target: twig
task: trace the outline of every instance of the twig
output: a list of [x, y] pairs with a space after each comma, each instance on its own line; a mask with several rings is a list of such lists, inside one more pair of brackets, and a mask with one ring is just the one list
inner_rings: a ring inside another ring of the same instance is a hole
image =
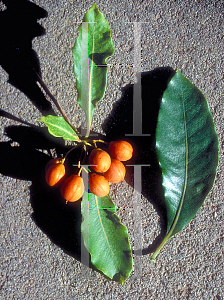
[[79, 134], [77, 130], [72, 124], [70, 120], [60, 105], [56, 99], [49, 90], [45, 83], [43, 81], [39, 74], [37, 72], [31, 64], [24, 56], [19, 49], [20, 48], [16, 48], [25, 61], [29, 64], [33, 71], [36, 75], [37, 76], [37, 80], [46, 93], [51, 99], [54, 103], [64, 118], [67, 122], [73, 129], [77, 134]]
[[[39, 82], [41, 86], [44, 90], [54, 103], [64, 118], [74, 130], [77, 134], [78, 134], [78, 133], [77, 129], [73, 126], [70, 120], [60, 105], [56, 99], [51, 93], [46, 85], [43, 81], [41, 77], [36, 73], [36, 74], [38, 78], [38, 82]], [[35, 70], [33, 71], [37, 72]]]

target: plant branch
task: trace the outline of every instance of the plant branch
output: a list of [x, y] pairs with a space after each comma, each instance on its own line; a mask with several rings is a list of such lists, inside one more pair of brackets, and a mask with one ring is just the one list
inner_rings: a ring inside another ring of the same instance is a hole
[[37, 78], [37, 80], [46, 93], [50, 98], [56, 106], [68, 124], [72, 127], [74, 131], [78, 134], [78, 133], [77, 129], [73, 126], [70, 120], [60, 105], [56, 99], [49, 90], [45, 83], [43, 81], [39, 74], [37, 72], [31, 64], [24, 56], [18, 48], [17, 49], [18, 51], [22, 57], [29, 65], [32, 69], [35, 74], [36, 74]]
[[[43, 81], [41, 77], [36, 73], [36, 74], [38, 78], [38, 82], [39, 82], [41, 86], [44, 90], [54, 103], [66, 121], [74, 130], [77, 134], [78, 134], [78, 133], [77, 129], [73, 126], [70, 120], [60, 105], [56, 99], [51, 93], [46, 85]], [[37, 72], [35, 70], [33, 71]]]

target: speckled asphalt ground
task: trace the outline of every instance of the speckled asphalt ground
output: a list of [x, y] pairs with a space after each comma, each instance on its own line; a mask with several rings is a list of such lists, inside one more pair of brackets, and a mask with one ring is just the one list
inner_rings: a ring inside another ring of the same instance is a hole
[[[142, 259], [142, 277], [135, 280], [133, 274], [123, 285], [110, 281], [96, 271], [90, 271], [91, 277], [85, 276], [80, 260], [76, 233], [73, 221], [77, 216], [71, 206], [64, 207], [53, 201], [58, 196], [53, 194], [45, 187], [43, 177], [45, 164], [49, 158], [50, 148], [62, 154], [65, 149], [62, 142], [54, 139], [49, 141], [45, 134], [36, 130], [42, 115], [58, 111], [53, 104], [51, 107], [36, 82], [27, 60], [38, 70], [49, 89], [58, 100], [75, 125], [80, 128], [84, 115], [76, 103], [77, 93], [72, 69], [73, 63], [72, 48], [78, 35], [78, 27], [85, 12], [94, 4], [90, 1], [36, 0], [31, 3], [27, 1], [0, 1], [0, 66], [0, 112], [1, 132], [0, 151], [1, 155], [0, 172], [1, 197], [0, 226], [1, 233], [0, 246], [0, 299], [81, 299], [160, 299], [219, 300], [223, 299], [224, 266], [223, 261], [223, 191], [224, 179], [223, 140], [224, 42], [224, 1], [165, 1], [161, 0], [145, 1], [107, 1], [95, 2], [110, 24], [116, 53], [109, 60], [108, 82], [105, 96], [95, 111], [92, 128], [95, 132], [115, 136], [121, 135], [132, 127], [121, 113], [132, 111], [128, 101], [128, 87], [133, 81], [133, 65], [134, 48], [133, 21], [142, 22], [142, 72], [148, 72], [152, 77], [159, 72], [166, 78], [171, 71], [180, 69], [184, 76], [191, 80], [206, 96], [213, 116], [220, 143], [220, 160], [214, 187], [197, 215], [185, 229], [170, 240], [159, 255], [155, 263], [150, 263], [150, 253], [163, 230], [163, 219], [145, 191], [142, 198], [142, 240], [144, 249]], [[133, 240], [133, 211], [126, 202], [132, 197], [133, 191], [127, 180], [119, 184], [110, 194], [118, 207], [124, 207], [118, 211], [122, 223], [128, 227], [131, 243]], [[138, 140], [140, 145], [146, 145], [148, 141], [146, 137]], [[144, 162], [148, 162], [146, 153]]]

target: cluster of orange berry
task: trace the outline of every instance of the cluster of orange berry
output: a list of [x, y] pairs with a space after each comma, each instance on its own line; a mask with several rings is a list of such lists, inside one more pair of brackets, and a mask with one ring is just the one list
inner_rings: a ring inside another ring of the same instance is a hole
[[[105, 151], [99, 148], [96, 148], [91, 151], [89, 158], [89, 164], [93, 172], [90, 173], [89, 178], [89, 191], [97, 196], [101, 197], [105, 196], [109, 194], [109, 182], [113, 183], [117, 183], [122, 181], [125, 177], [126, 171], [125, 167], [122, 161], [127, 161], [132, 157], [133, 153], [133, 148], [131, 144], [125, 141], [112, 141], [109, 145], [109, 149], [111, 156]], [[82, 177], [80, 175], [82, 167], [77, 175], [73, 174], [65, 180], [65, 168], [64, 163], [65, 159], [60, 159], [56, 158], [49, 161], [46, 167], [46, 173], [45, 178], [48, 185], [53, 186], [58, 186], [61, 184], [60, 190], [63, 197], [67, 202], [73, 202], [79, 200], [82, 196], [84, 192], [84, 185]]]

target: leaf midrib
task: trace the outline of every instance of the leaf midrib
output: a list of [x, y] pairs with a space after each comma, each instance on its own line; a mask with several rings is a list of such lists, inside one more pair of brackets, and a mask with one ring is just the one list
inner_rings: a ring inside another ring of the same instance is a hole
[[72, 133], [64, 129], [64, 128], [50, 123], [50, 125], [59, 129], [69, 134], [70, 135], [75, 137]]
[[88, 103], [88, 113], [87, 128], [86, 137], [88, 137], [90, 132], [91, 120], [91, 89], [92, 81], [93, 65], [93, 57], [95, 44], [94, 43], [94, 36], [95, 24], [93, 24], [93, 28], [92, 41], [92, 54], [90, 70], [89, 77], [89, 91], [88, 98], [89, 96]]
[[[73, 137], [77, 140], [77, 138], [75, 134], [74, 136], [75, 131], [74, 133], [69, 132], [71, 131], [66, 130], [62, 127], [56, 125], [48, 121], [47, 124], [53, 127], [57, 128]], [[73, 130], [72, 127], [71, 130]], [[61, 137], [61, 135], [58, 136]]]
[[181, 211], [182, 206], [185, 198], [187, 184], [188, 178], [187, 179], [188, 171], [188, 145], [187, 126], [186, 117], [184, 101], [183, 91], [181, 91], [182, 93], [183, 114], [184, 125], [185, 137], [185, 171], [184, 184], [181, 199], [172, 225], [167, 235], [167, 239], [166, 242], [169, 239], [172, 234], [173, 230], [174, 230], [179, 218]]
[[187, 130], [186, 116], [185, 109], [184, 100], [183, 91], [181, 91], [182, 93], [183, 114], [184, 127], [185, 135], [185, 149], [186, 147], [185, 156], [185, 172], [183, 189], [182, 194], [177, 211], [173, 222], [171, 227], [169, 231], [159, 246], [153, 254], [150, 260], [154, 262], [155, 260], [155, 258], [159, 252], [163, 247], [167, 241], [168, 241], [172, 234], [178, 221], [181, 211], [182, 207], [185, 197], [187, 184], [188, 164], [188, 149]]
[[101, 226], [102, 229], [107, 243], [111, 253], [113, 257], [117, 267], [118, 267], [118, 263], [115, 256], [114, 255], [114, 254], [109, 243], [104, 227], [102, 221], [100, 214], [100, 211], [98, 203], [97, 197], [95, 194], [95, 199], [96, 203], [97, 211]]

